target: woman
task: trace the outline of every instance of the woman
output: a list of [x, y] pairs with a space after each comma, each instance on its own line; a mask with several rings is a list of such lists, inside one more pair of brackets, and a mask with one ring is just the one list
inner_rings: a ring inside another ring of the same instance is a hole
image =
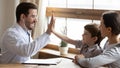
[[87, 24], [84, 28], [84, 32], [82, 36], [83, 38], [83, 40], [75, 40], [71, 39], [64, 35], [62, 35], [58, 33], [54, 30], [54, 23], [53, 25], [53, 29], [52, 30], [53, 34], [54, 34], [61, 39], [66, 42], [72, 44], [76, 46], [76, 48], [80, 48], [81, 50], [80, 49], [80, 54], [84, 55], [86, 58], [91, 57], [92, 57], [96, 56], [102, 52], [101, 47], [100, 49], [99, 44], [102, 39], [101, 34], [99, 28], [97, 24], [92, 24], [94, 23], [90, 24]]
[[120, 38], [119, 40], [120, 36], [119, 38], [120, 30], [120, 14], [114, 11], [108, 11], [104, 13], [103, 14], [101, 18], [101, 23], [100, 27], [101, 35], [104, 37], [108, 37], [108, 43], [105, 48], [105, 49], [102, 54], [99, 55], [95, 57], [89, 58], [84, 58], [84, 56], [80, 56], [80, 55], [75, 56], [74, 62], [79, 64], [80, 65], [84, 67], [93, 68], [99, 67], [105, 65], [109, 68], [120, 68]]

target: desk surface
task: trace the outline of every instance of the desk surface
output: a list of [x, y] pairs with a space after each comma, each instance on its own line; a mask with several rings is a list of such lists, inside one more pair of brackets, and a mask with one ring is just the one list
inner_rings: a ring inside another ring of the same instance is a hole
[[0, 68], [81, 68], [79, 66], [73, 63], [71, 59], [63, 58], [62, 59], [62, 60], [59, 64], [55, 65], [37, 65], [23, 64], [0, 64]]
[[[63, 58], [62, 59], [62, 60], [59, 64], [55, 65], [38, 65], [24, 64], [0, 64], [0, 68], [82, 68], [80, 66], [75, 64], [76, 63], [73, 63], [71, 59]], [[98, 67], [101, 68], [108, 68], [106, 67]]]

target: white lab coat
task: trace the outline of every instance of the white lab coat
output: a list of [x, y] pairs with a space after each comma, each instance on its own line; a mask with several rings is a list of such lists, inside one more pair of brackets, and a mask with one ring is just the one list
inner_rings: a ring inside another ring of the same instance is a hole
[[30, 59], [30, 57], [34, 55], [49, 42], [49, 34], [45, 33], [33, 41], [32, 40], [31, 35], [29, 38], [29, 34], [28, 36], [26, 29], [25, 31], [20, 25], [16, 23], [15, 25], [14, 25], [5, 32], [4, 35], [1, 39], [1, 43], [0, 43], [2, 50], [2, 56], [0, 58], [0, 63], [21, 63], [29, 59]]

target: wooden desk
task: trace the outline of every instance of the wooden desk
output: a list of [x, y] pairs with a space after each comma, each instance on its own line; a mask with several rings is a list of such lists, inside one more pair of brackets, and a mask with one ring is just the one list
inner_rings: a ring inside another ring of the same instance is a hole
[[0, 64], [0, 68], [81, 68], [79, 66], [73, 63], [71, 59], [63, 58], [62, 59], [62, 60], [59, 64], [55, 65], [37, 65], [23, 64]]
[[[71, 59], [63, 58], [62, 59], [62, 60], [59, 64], [55, 65], [38, 65], [24, 64], [0, 64], [0, 68], [82, 68], [80, 66], [75, 64], [76, 63], [73, 63]], [[101, 68], [108, 68], [106, 67], [98, 67]]]

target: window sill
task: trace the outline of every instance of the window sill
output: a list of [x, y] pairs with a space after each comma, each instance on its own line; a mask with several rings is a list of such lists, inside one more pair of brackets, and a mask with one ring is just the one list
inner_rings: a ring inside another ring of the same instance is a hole
[[73, 49], [74, 48], [69, 48], [68, 53], [69, 54], [64, 55], [60, 55], [60, 53], [58, 48], [59, 47], [51, 44], [48, 44], [45, 48], [41, 49], [39, 53], [39, 58], [49, 58], [62, 57], [66, 58], [73, 59], [76, 54], [79, 54], [79, 50]]

